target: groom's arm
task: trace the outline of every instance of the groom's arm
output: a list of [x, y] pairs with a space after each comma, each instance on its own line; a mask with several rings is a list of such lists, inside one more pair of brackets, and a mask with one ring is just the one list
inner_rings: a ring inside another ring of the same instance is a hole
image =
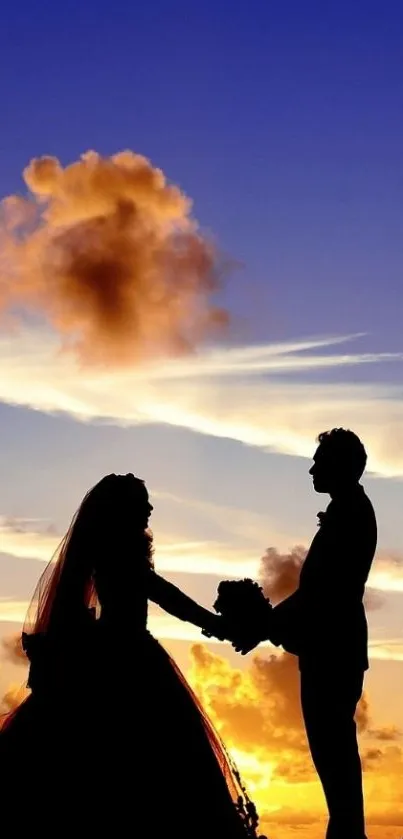
[[340, 618], [361, 603], [376, 545], [376, 534], [373, 521], [369, 518], [366, 510], [359, 506], [355, 508], [348, 508], [337, 515], [333, 515], [326, 528], [326, 537], [322, 556], [317, 566], [315, 575], [311, 577], [309, 585], [304, 592], [305, 612], [312, 617], [316, 616], [326, 623], [334, 620], [336, 616]]
[[298, 652], [297, 648], [298, 630], [301, 619], [301, 593], [298, 588], [296, 591], [272, 609], [268, 639], [276, 646], [281, 646], [288, 652], [295, 654]]
[[245, 654], [251, 651], [263, 641], [267, 640], [276, 646], [281, 646], [289, 653], [298, 654], [297, 642], [300, 605], [300, 593], [298, 590], [276, 606], [270, 610], [264, 624], [260, 623], [252, 629], [247, 626], [240, 627], [239, 637], [232, 639], [232, 643], [236, 650]]

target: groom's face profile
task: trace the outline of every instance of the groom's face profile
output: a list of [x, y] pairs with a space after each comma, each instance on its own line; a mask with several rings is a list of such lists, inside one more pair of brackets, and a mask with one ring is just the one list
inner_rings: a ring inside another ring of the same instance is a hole
[[337, 467], [331, 454], [328, 447], [326, 448], [320, 444], [313, 457], [313, 464], [309, 472], [312, 477], [315, 491], [319, 493], [329, 493], [335, 480]]
[[364, 446], [356, 434], [348, 430], [337, 428], [319, 435], [319, 443], [313, 458], [313, 464], [309, 472], [313, 479], [314, 488], [316, 492], [329, 494], [333, 497], [335, 493], [344, 492], [357, 485], [365, 469], [367, 458]]

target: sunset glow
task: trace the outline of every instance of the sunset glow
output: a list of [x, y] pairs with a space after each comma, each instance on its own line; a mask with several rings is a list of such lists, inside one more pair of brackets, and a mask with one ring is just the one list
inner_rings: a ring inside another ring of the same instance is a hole
[[[329, 494], [316, 492], [309, 471], [320, 431], [342, 426], [359, 434], [369, 456], [362, 484], [376, 511], [379, 539], [364, 598], [369, 630], [369, 667], [356, 717], [364, 774], [368, 839], [401, 839], [403, 832], [403, 472], [402, 46], [403, 8], [400, 3], [286, 2], [171, 1], [167, 3], [73, 1], [47, 4], [6, 3], [2, 12], [2, 146], [0, 159], [0, 711], [16, 708], [26, 696], [27, 662], [19, 641], [33, 593], [87, 491], [106, 475], [131, 473], [145, 481], [154, 510], [150, 519], [156, 572], [211, 611], [220, 581], [252, 577], [275, 606], [296, 589], [302, 564], [329, 502]], [[310, 757], [300, 706], [298, 661], [267, 640], [245, 657], [149, 601], [148, 628], [173, 657], [189, 681], [239, 769], [269, 839], [324, 839], [327, 816], [323, 793]], [[139, 671], [131, 634], [135, 600], [124, 561], [137, 562], [136, 550], [122, 551], [116, 524], [110, 554], [118, 584], [113, 618], [124, 625], [128, 656], [109, 655], [111, 709], [119, 715]], [[340, 607], [334, 634], [338, 661], [346, 661], [352, 635], [344, 632], [345, 598], [356, 553], [345, 534], [346, 555], [340, 547]], [[16, 779], [24, 790], [29, 756]], [[164, 771], [170, 771], [175, 757], [163, 754]], [[330, 732], [335, 729], [328, 702], [325, 711]]]

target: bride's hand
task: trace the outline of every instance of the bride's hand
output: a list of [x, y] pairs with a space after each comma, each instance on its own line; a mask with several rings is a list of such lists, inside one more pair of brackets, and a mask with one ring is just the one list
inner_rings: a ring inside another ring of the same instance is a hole
[[217, 615], [211, 614], [209, 617], [208, 621], [202, 630], [202, 634], [206, 637], [210, 638], [212, 637], [220, 641], [229, 640], [226, 631], [225, 627], [225, 623], [222, 617]]

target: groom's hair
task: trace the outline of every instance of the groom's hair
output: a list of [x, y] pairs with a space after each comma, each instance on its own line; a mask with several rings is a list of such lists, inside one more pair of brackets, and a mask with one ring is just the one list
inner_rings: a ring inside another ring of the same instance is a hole
[[360, 479], [365, 469], [367, 461], [367, 454], [363, 444], [357, 435], [353, 431], [340, 428], [335, 428], [331, 430], [323, 432], [319, 435], [318, 440], [319, 445], [329, 452], [332, 459], [337, 459], [343, 469], [345, 463], [346, 470], [357, 480]]

